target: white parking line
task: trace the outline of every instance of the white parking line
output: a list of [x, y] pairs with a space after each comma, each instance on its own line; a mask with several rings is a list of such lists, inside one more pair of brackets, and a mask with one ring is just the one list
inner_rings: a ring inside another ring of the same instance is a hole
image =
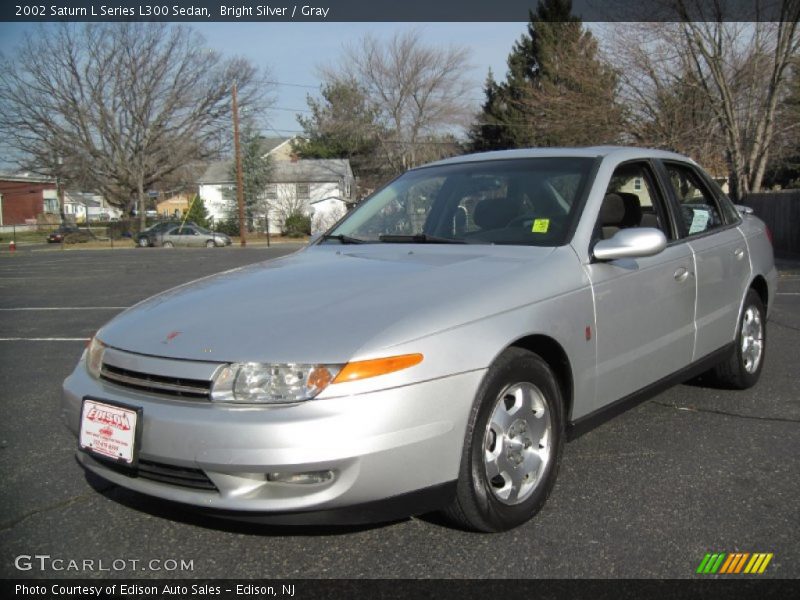
[[19, 341], [42, 341], [46, 342], [59, 341], [57, 342], [65, 341], [72, 342], [77, 341], [86, 342], [90, 340], [91, 338], [82, 337], [78, 338], [59, 338], [55, 337], [51, 338], [36, 338], [14, 337], [10, 337], [8, 338], [0, 338], [0, 342]]
[[71, 310], [122, 310], [128, 308], [127, 306], [97, 306], [93, 307], [27, 307], [5, 308], [0, 308], [0, 311], [48, 311]]

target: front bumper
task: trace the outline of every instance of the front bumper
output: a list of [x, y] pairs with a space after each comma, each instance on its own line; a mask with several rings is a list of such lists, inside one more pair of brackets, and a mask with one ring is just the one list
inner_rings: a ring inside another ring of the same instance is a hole
[[[293, 405], [257, 407], [223, 405], [201, 400], [182, 400], [126, 389], [89, 376], [82, 361], [63, 384], [62, 415], [69, 428], [77, 437], [82, 398], [88, 396], [143, 408], [140, 461], [202, 471], [216, 489], [197, 489], [124, 473], [79, 450], [76, 456], [82, 465], [108, 481], [142, 493], [219, 512], [244, 511], [251, 515], [330, 511], [403, 497], [416, 491], [452, 490], [452, 482], [457, 479], [468, 416], [484, 371], [475, 371], [392, 389], [335, 398], [313, 400]], [[267, 473], [302, 473], [331, 470], [333, 477], [322, 483], [304, 484], [267, 481]], [[429, 493], [425, 510], [433, 509]]]

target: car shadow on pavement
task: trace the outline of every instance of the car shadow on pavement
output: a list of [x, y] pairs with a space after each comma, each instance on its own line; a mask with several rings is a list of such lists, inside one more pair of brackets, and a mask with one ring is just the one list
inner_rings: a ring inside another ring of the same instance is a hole
[[409, 520], [408, 518], [373, 524], [343, 525], [287, 525], [267, 524], [230, 518], [223, 518], [205, 513], [200, 508], [149, 496], [124, 488], [105, 480], [88, 470], [83, 470], [87, 484], [108, 499], [127, 508], [153, 516], [181, 523], [218, 531], [259, 536], [299, 537], [308, 536], [335, 536], [379, 529]]

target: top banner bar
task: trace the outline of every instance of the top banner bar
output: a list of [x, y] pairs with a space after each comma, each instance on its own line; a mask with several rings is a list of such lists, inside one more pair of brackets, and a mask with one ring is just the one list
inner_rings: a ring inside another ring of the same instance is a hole
[[[196, 22], [444, 22], [524, 22], [528, 20], [529, 10], [536, 8], [536, 0], [327, 0], [312, 0], [309, 4], [262, 0], [248, 1], [196, 0], [192, 1], [158, 0], [68, 0], [37, 2], [18, 0], [0, 7], [0, 21], [41, 22], [47, 21], [94, 22], [133, 21]], [[732, 21], [786, 21], [791, 19], [792, 10], [787, 7], [797, 0], [664, 0], [572, 0], [573, 13], [585, 22]]]

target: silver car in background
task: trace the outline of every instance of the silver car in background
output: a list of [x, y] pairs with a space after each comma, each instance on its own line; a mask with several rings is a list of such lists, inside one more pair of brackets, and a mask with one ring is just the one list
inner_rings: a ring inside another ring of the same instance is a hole
[[166, 228], [159, 231], [150, 236], [150, 246], [169, 248], [178, 247], [218, 247], [230, 245], [231, 241], [230, 237], [225, 234], [211, 231], [196, 225], [188, 225], [184, 224]]
[[661, 151], [614, 147], [506, 151], [456, 157], [409, 171], [378, 191], [311, 246], [290, 256], [230, 271], [164, 292], [126, 311], [99, 330], [63, 389], [63, 417], [78, 439], [78, 460], [87, 469], [123, 487], [234, 518], [287, 523], [376, 521], [441, 509], [458, 525], [480, 531], [503, 531], [525, 522], [541, 508], [554, 484], [565, 441], [672, 384], [707, 371], [724, 387], [746, 388], [756, 384], [764, 364], [767, 315], [774, 297], [777, 277], [768, 230], [754, 215], [741, 214], [707, 174], [685, 156]]

